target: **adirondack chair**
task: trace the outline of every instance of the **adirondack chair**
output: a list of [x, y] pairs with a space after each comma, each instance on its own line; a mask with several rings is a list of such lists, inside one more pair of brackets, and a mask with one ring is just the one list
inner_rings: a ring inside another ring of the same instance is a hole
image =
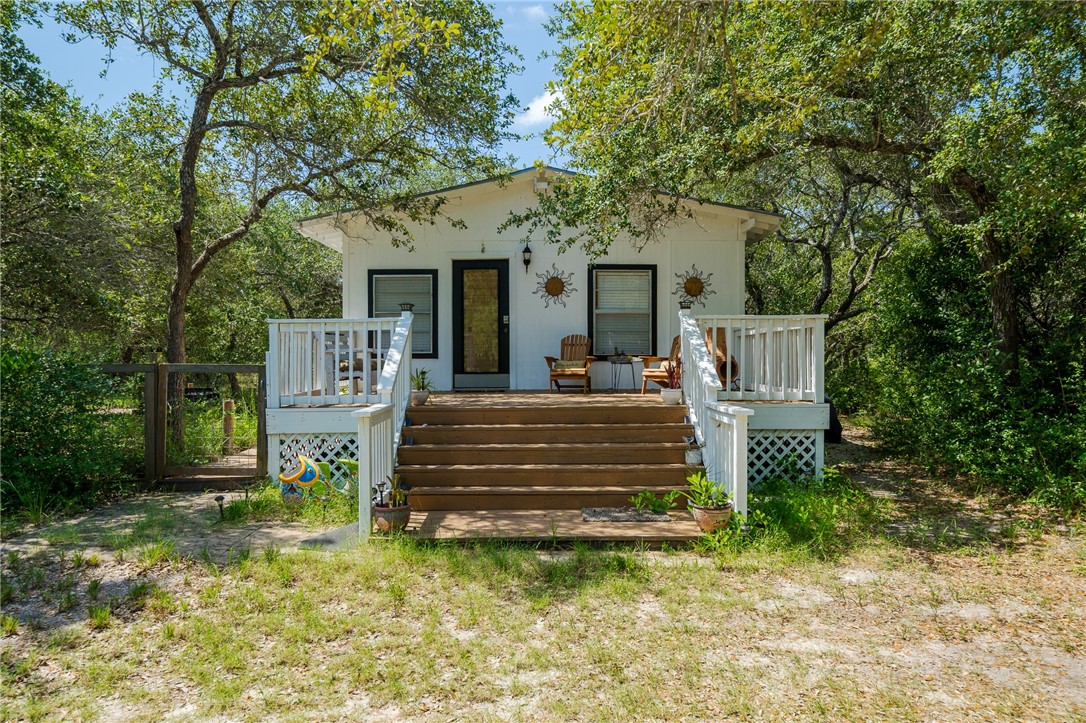
[[[642, 375], [642, 385], [641, 394], [646, 394], [648, 382], [652, 382], [666, 388], [668, 383], [668, 371], [675, 366], [681, 354], [681, 344], [679, 336], [675, 336], [668, 357], [646, 356], [641, 357], [645, 365]], [[650, 367], [650, 364], [659, 364], [655, 367]]]
[[[739, 375], [739, 365], [734, 356], [728, 354], [728, 349], [725, 329], [718, 328], [716, 332], [716, 344], [713, 343], [713, 337], [711, 329], [706, 329], [706, 346], [710, 353], [714, 355], [714, 364], [721, 382], [725, 390], [734, 389]], [[730, 358], [730, 365], [724, 361]], [[730, 369], [724, 369], [729, 365]]]
[[552, 387], [561, 391], [562, 386], [558, 382], [575, 382], [579, 380], [579, 384], [568, 384], [564, 386], [581, 386], [584, 393], [590, 392], [591, 384], [589, 369], [595, 357], [589, 354], [592, 342], [590, 338], [584, 335], [568, 335], [561, 340], [560, 357], [545, 356], [549, 369], [549, 391], [553, 392]]

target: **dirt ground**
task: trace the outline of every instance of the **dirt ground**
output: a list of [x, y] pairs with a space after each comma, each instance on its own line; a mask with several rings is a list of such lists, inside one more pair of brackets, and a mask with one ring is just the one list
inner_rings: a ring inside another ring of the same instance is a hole
[[[0, 718], [198, 719], [553, 720], [889, 719], [896, 720], [1086, 720], [1086, 529], [1000, 496], [941, 480], [881, 453], [861, 429], [847, 429], [844, 444], [827, 446], [827, 458], [885, 506], [885, 527], [826, 561], [779, 549], [714, 556], [685, 551], [438, 548], [431, 550], [382, 544], [334, 553], [289, 552], [295, 531], [271, 541], [274, 532], [236, 542], [218, 564], [205, 554], [216, 508], [188, 501], [205, 526], [190, 529], [187, 516], [120, 507], [4, 543], [5, 612], [18, 618], [18, 629], [1, 640]], [[112, 621], [98, 629], [89, 617], [91, 580], [101, 580], [96, 598], [114, 600]], [[134, 543], [118, 561], [105, 535], [127, 535]], [[174, 540], [166, 558], [150, 539]], [[275, 545], [267, 555], [241, 551], [248, 546]]]

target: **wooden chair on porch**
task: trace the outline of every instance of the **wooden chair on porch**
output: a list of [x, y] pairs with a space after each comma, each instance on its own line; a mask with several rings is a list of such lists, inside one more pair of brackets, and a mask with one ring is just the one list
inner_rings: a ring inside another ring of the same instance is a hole
[[578, 384], [566, 384], [566, 386], [581, 386], [584, 393], [589, 392], [591, 388], [590, 367], [596, 357], [590, 355], [592, 340], [585, 335], [570, 335], [561, 339], [560, 357], [545, 356], [549, 369], [549, 391], [553, 391], [552, 387], [561, 391], [562, 386], [559, 382], [581, 382]]
[[[714, 364], [721, 382], [725, 390], [735, 390], [739, 373], [739, 365], [734, 356], [728, 354], [728, 348], [725, 329], [719, 328], [716, 331], [716, 344], [713, 343], [713, 335], [711, 329], [706, 329], [706, 345], [709, 352], [714, 355]], [[730, 365], [724, 361], [730, 358]], [[730, 370], [725, 368], [730, 366]]]
[[[652, 382], [666, 388], [668, 384], [668, 374], [670, 369], [675, 367], [681, 354], [681, 344], [679, 336], [675, 336], [668, 357], [642, 356], [645, 367], [642, 374], [642, 385], [641, 394], [646, 394], [648, 382]], [[650, 367], [650, 364], [659, 364], [655, 367]]]

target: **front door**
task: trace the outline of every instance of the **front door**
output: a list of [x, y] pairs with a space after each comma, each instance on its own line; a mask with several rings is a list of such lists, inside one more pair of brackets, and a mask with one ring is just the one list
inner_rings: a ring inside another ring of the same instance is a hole
[[453, 281], [454, 389], [509, 389], [509, 260], [488, 260], [484, 261], [453, 261]]

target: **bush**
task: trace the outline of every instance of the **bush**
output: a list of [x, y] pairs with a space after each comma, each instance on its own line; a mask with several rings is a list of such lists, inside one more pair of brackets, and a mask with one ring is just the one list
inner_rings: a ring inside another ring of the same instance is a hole
[[1071, 513], [1086, 508], [1086, 375], [1082, 369], [1086, 349], [1080, 319], [1055, 317], [1046, 330], [1027, 326], [1018, 384], [1011, 384], [1000, 369], [1000, 357], [984, 310], [988, 304], [982, 274], [968, 254], [953, 254], [948, 246], [926, 245], [902, 251], [882, 281], [880, 311], [871, 325], [870, 359], [879, 392], [872, 409], [876, 434], [898, 452], [931, 468], [996, 484], [1012, 492]]
[[115, 491], [125, 478], [125, 467], [139, 461], [131, 459], [133, 426], [141, 442], [137, 421], [114, 425], [110, 415], [103, 413], [114, 390], [112, 380], [69, 355], [3, 344], [0, 348], [0, 445], [3, 455], [0, 471], [0, 500], [4, 517], [20, 513], [37, 523], [52, 509], [91, 505], [107, 492]]

